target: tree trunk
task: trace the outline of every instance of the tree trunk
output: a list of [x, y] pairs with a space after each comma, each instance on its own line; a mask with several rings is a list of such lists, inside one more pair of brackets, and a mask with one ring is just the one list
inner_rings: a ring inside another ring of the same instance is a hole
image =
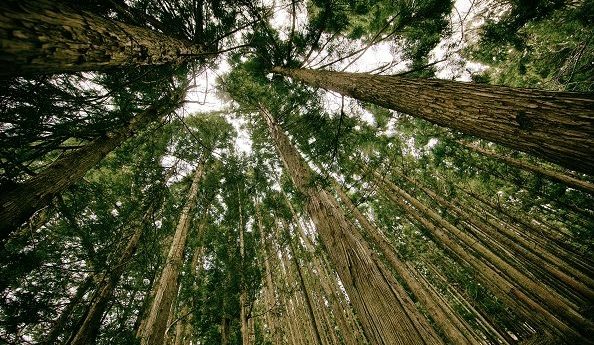
[[540, 157], [568, 168], [588, 174], [594, 174], [594, 95], [582, 93], [544, 91], [431, 79], [418, 79], [401, 77], [302, 69], [288, 69], [274, 66], [272, 71], [304, 82], [313, 86], [328, 89], [359, 100], [366, 101], [391, 109], [424, 119], [428, 121]]
[[240, 252], [241, 280], [240, 281], [240, 317], [241, 325], [242, 345], [250, 345], [250, 339], [248, 323], [248, 318], [247, 293], [246, 289], [244, 267], [245, 269], [245, 253], [244, 240], [243, 219], [241, 203], [240, 191], [238, 187], [238, 196], [239, 204], [238, 202], [239, 212], [239, 226]]
[[[574, 310], [574, 306], [561, 297], [557, 293], [541, 283], [533, 281], [521, 272], [495, 255], [487, 248], [467, 234], [461, 231], [449, 223], [423, 204], [390, 181], [386, 180], [378, 173], [374, 172], [377, 184], [386, 186], [391, 191], [385, 193], [387, 197], [407, 210], [407, 214], [413, 216], [434, 234], [439, 243], [453, 251], [476, 269], [493, 284], [506, 294], [511, 294], [526, 303], [533, 312], [537, 312], [539, 317], [544, 317], [549, 322], [548, 326], [554, 325], [554, 327], [567, 335], [586, 339], [593, 329], [592, 322]], [[496, 267], [501, 273], [497, 271], [471, 256], [461, 245], [452, 240], [451, 235], [455, 236], [490, 264]], [[509, 276], [522, 290], [513, 286], [502, 274]], [[421, 217], [405, 203], [402, 199], [408, 202], [426, 218]], [[547, 308], [543, 308], [530, 294], [543, 302]], [[429, 223], [427, 218], [439, 225], [439, 228]]]
[[85, 279], [78, 287], [74, 296], [65, 307], [64, 307], [59, 316], [53, 324], [51, 329], [42, 344], [46, 344], [48, 345], [55, 344], [57, 339], [63, 331], [64, 327], [68, 321], [71, 316], [71, 314], [74, 309], [82, 300], [87, 291], [91, 288], [95, 279], [95, 275], [90, 273]]
[[298, 190], [307, 196], [306, 209], [315, 223], [321, 239], [343, 283], [355, 310], [362, 323], [364, 331], [369, 341], [374, 344], [439, 344], [440, 340], [427, 333], [424, 329], [417, 328], [414, 319], [423, 319], [422, 315], [417, 311], [416, 315], [410, 315], [401, 302], [402, 296], [395, 295], [393, 288], [373, 257], [368, 247], [353, 235], [352, 224], [346, 218], [335, 199], [324, 190], [312, 185], [313, 173], [304, 160], [290, 142], [288, 138], [276, 124], [267, 109], [261, 107], [261, 115], [268, 125], [271, 136], [286, 169]]
[[111, 269], [109, 273], [104, 276], [83, 317], [82, 322], [77, 332], [68, 342], [68, 344], [75, 345], [82, 345], [94, 343], [101, 325], [100, 323], [107, 308], [109, 300], [111, 299], [113, 291], [117, 285], [122, 275], [125, 271], [131, 258], [134, 254], [138, 245], [144, 229], [143, 225], [145, 221], [152, 214], [152, 206], [145, 214], [141, 223], [137, 227], [122, 253], [119, 259]]
[[499, 160], [510, 166], [512, 166], [527, 171], [540, 175], [545, 178], [555, 182], [561, 183], [569, 187], [577, 189], [585, 192], [594, 195], [594, 184], [583, 180], [578, 179], [567, 174], [527, 162], [502, 155], [482, 148], [475, 145], [468, 144], [463, 142], [458, 142], [464, 147], [479, 154]]
[[56, 2], [50, 2], [45, 0], [33, 1], [9, 1], [0, 2], [0, 77], [56, 73], [105, 70], [116, 67], [128, 67], [146, 65], [158, 65], [168, 63], [182, 63], [184, 56], [202, 54], [201, 49], [187, 41], [181, 40], [141, 27], [134, 26], [101, 17], [87, 11], [76, 11]]
[[307, 288], [304, 281], [302, 270], [296, 255], [292, 237], [286, 224], [283, 224], [284, 227], [289, 239], [289, 246], [291, 258], [293, 262], [295, 269], [297, 273], [298, 282], [305, 301], [306, 308], [310, 321], [312, 330], [315, 338], [316, 344], [321, 345], [322, 341], [320, 335], [319, 326], [319, 322], [316, 318], [314, 314], [314, 307], [313, 309], [310, 293]]
[[199, 183], [203, 174], [203, 164], [201, 161], [196, 168], [191, 186], [188, 192], [186, 202], [181, 212], [172, 243], [154, 295], [154, 299], [140, 335], [140, 341], [142, 345], [162, 345], [165, 341], [165, 332], [168, 326], [167, 323], [170, 310], [178, 291], [178, 278], [180, 273], [187, 236], [188, 230], [190, 226], [192, 211], [195, 205], [199, 188]]
[[83, 177], [85, 173], [99, 163], [103, 158], [126, 140], [151, 123], [168, 114], [175, 109], [183, 97], [185, 88], [172, 91], [161, 100], [130, 120], [123, 128], [99, 138], [82, 148], [67, 154], [59, 158], [39, 174], [3, 193], [0, 197], [0, 243], [33, 215], [35, 211], [47, 205], [53, 197], [71, 186]]
[[416, 272], [412, 266], [407, 267], [397, 256], [395, 250], [377, 227], [376, 227], [357, 209], [341, 186], [333, 179], [333, 185], [340, 199], [373, 241], [385, 258], [406, 284], [420, 303], [426, 307], [428, 313], [433, 320], [444, 333], [452, 344], [480, 344], [480, 340], [476, 339], [474, 334], [470, 328], [466, 325], [447, 303], [441, 303], [443, 302], [433, 291], [425, 289], [415, 277]]

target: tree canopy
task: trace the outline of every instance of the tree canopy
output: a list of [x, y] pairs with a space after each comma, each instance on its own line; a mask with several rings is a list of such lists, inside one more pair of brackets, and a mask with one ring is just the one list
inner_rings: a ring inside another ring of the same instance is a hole
[[0, 344], [332, 344], [591, 344], [594, 333], [594, 19], [591, 0], [420, 0], [314, 0], [268, 1], [187, 0], [7, 1], [0, 5]]

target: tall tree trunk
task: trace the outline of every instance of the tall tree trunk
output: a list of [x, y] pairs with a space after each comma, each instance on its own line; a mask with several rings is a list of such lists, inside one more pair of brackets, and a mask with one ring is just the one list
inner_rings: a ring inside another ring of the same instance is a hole
[[[574, 306], [544, 284], [534, 281], [500, 258], [478, 241], [449, 223], [433, 211], [390, 181], [386, 180], [379, 173], [374, 172], [376, 183], [387, 187], [389, 191], [384, 194], [391, 200], [407, 210], [407, 214], [419, 221], [432, 233], [441, 244], [453, 251], [476, 269], [493, 284], [506, 294], [501, 298], [508, 298], [507, 294], [513, 295], [531, 308], [534, 316], [540, 318], [544, 317], [549, 322], [545, 326], [552, 326], [563, 334], [580, 338], [585, 340], [593, 329], [592, 323], [576, 311]], [[480, 259], [474, 258], [459, 244], [454, 241], [451, 236], [455, 236], [491, 265], [495, 266], [501, 273], [486, 265]], [[516, 287], [505, 278], [507, 275], [520, 289]], [[416, 209], [416, 211], [403, 201], [405, 200]], [[439, 226], [428, 223], [427, 218]], [[426, 218], [419, 216], [417, 212], [423, 214]]]
[[594, 174], [594, 95], [582, 93], [544, 91], [431, 79], [418, 79], [401, 77], [302, 69], [288, 69], [274, 66], [272, 71], [304, 82], [313, 86], [328, 89], [359, 100], [366, 101], [433, 122], [439, 125], [457, 130], [531, 154], [574, 170], [589, 174]]
[[464, 147], [479, 154], [499, 160], [510, 166], [512, 166], [527, 171], [540, 175], [545, 178], [585, 192], [594, 195], [594, 184], [587, 181], [581, 180], [567, 174], [527, 162], [502, 155], [480, 147], [462, 142], [458, 142]]
[[109, 300], [111, 299], [113, 291], [117, 285], [122, 275], [128, 266], [130, 260], [136, 251], [142, 234], [143, 233], [145, 220], [151, 215], [153, 209], [151, 206], [144, 216], [140, 224], [136, 224], [136, 229], [132, 235], [118, 260], [108, 273], [105, 274], [83, 317], [81, 325], [77, 331], [68, 342], [68, 344], [75, 345], [82, 345], [94, 343], [99, 331], [101, 320], [107, 308]]
[[168, 326], [167, 323], [170, 310], [178, 291], [178, 278], [180, 273], [187, 236], [188, 230], [190, 226], [192, 211], [195, 205], [199, 188], [199, 184], [203, 174], [203, 163], [199, 161], [199, 165], [196, 168], [191, 186], [188, 192], [186, 202], [181, 212], [172, 243], [154, 294], [154, 299], [140, 335], [140, 340], [141, 344], [152, 345], [162, 345], [165, 341], [165, 332]]
[[168, 95], [132, 119], [121, 129], [101, 137], [81, 148], [59, 158], [39, 174], [3, 193], [0, 197], [0, 243], [33, 215], [35, 211], [47, 205], [53, 197], [71, 186], [83, 177], [85, 173], [99, 163], [103, 158], [126, 140], [151, 123], [167, 115], [177, 107], [185, 94], [185, 87], [170, 91]]
[[314, 307], [313, 309], [310, 293], [308, 289], [305, 284], [301, 267], [297, 258], [296, 255], [292, 237], [288, 228], [286, 224], [283, 224], [283, 228], [284, 227], [289, 239], [289, 246], [291, 258], [293, 262], [295, 269], [297, 273], [297, 278], [305, 303], [306, 308], [309, 318], [311, 324], [311, 328], [313, 332], [315, 339], [317, 345], [322, 345], [319, 328], [319, 322], [316, 318], [314, 314]]
[[424, 319], [418, 311], [412, 316], [400, 301], [407, 296], [397, 296], [391, 283], [373, 258], [369, 248], [353, 235], [353, 224], [348, 221], [334, 198], [327, 192], [312, 185], [313, 173], [304, 160], [290, 142], [288, 138], [276, 124], [267, 109], [261, 107], [261, 115], [268, 125], [271, 136], [280, 155], [286, 170], [290, 175], [296, 188], [307, 197], [306, 208], [315, 223], [321, 239], [343, 283], [355, 310], [362, 323], [364, 331], [369, 341], [374, 344], [427, 344], [440, 343], [439, 339], [428, 333], [422, 328], [418, 328], [414, 319]]
[[452, 344], [480, 344], [480, 340], [476, 338], [469, 326], [459, 317], [450, 306], [431, 290], [427, 290], [414, 276], [418, 274], [412, 266], [407, 266], [398, 258], [394, 249], [379, 229], [371, 223], [353, 203], [341, 186], [334, 179], [333, 182], [334, 187], [340, 199], [361, 226], [379, 249], [391, 266], [403, 280], [420, 303], [426, 307], [428, 313], [434, 321], [444, 333]]
[[146, 65], [158, 65], [168, 63], [182, 63], [184, 56], [202, 54], [201, 49], [187, 41], [177, 39], [151, 30], [104, 18], [90, 12], [73, 10], [59, 3], [44, 0], [34, 1], [17, 1], [10, 0], [0, 3], [0, 50], [0, 77], [25, 75], [105, 70], [110, 68]]
[[328, 297], [330, 306], [332, 308], [332, 312], [338, 323], [340, 332], [346, 345], [363, 344], [367, 342], [354, 319], [354, 314], [350, 321], [346, 314], [353, 313], [349, 304], [344, 300], [342, 292], [339, 288], [333, 272], [329, 269], [328, 265], [324, 265], [319, 257], [324, 254], [316, 252], [309, 238], [305, 232], [297, 214], [286, 194], [283, 192], [282, 194], [291, 213], [293, 221], [299, 233], [299, 237], [303, 242], [305, 248], [313, 257], [311, 261], [317, 273], [317, 277], [324, 293]]
[[90, 273], [85, 279], [78, 287], [75, 294], [68, 304], [64, 307], [59, 316], [53, 324], [50, 331], [42, 343], [49, 345], [54, 344], [62, 332], [72, 313], [75, 307], [79, 305], [82, 300], [84, 296], [91, 287], [95, 279], [95, 275]]
[[242, 345], [250, 345], [250, 337], [248, 323], [248, 317], [247, 294], [245, 278], [245, 253], [243, 216], [242, 212], [241, 201], [241, 196], [239, 186], [238, 189], [238, 195], [239, 219], [239, 223], [240, 257], [241, 276], [240, 283], [240, 319], [241, 325]]

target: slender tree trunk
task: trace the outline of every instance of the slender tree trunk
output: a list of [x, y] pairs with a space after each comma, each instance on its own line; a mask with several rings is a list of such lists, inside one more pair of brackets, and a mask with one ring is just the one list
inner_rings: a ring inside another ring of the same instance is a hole
[[594, 195], [594, 184], [583, 180], [581, 180], [567, 174], [527, 162], [502, 155], [480, 147], [462, 142], [458, 142], [464, 147], [479, 154], [499, 160], [510, 166], [534, 173], [552, 181], [561, 183], [569, 187], [577, 189], [585, 192]]
[[241, 195], [238, 187], [238, 196], [239, 204], [238, 202], [239, 212], [239, 228], [240, 250], [241, 279], [240, 286], [240, 317], [241, 325], [242, 345], [250, 345], [250, 339], [248, 323], [248, 316], [247, 295], [245, 277], [245, 254], [244, 239], [243, 218], [241, 204]]
[[429, 344], [441, 342], [423, 329], [418, 328], [414, 319], [424, 318], [418, 311], [412, 316], [401, 303], [401, 299], [408, 296], [396, 296], [392, 285], [374, 259], [368, 247], [353, 235], [353, 224], [348, 221], [336, 201], [325, 190], [317, 188], [310, 183], [314, 176], [307, 164], [290, 142], [288, 138], [274, 122], [269, 112], [263, 106], [260, 113], [268, 125], [270, 133], [286, 169], [298, 190], [307, 196], [306, 208], [316, 225], [317, 230], [342, 281], [355, 310], [361, 321], [365, 333], [369, 341], [374, 344]]
[[140, 335], [140, 340], [141, 344], [152, 345], [162, 345], [165, 341], [165, 332], [167, 328], [167, 322], [170, 310], [178, 291], [178, 279], [183, 258], [183, 254], [187, 238], [188, 230], [190, 226], [192, 211], [195, 205], [199, 188], [199, 184], [202, 178], [203, 172], [203, 163], [200, 162], [194, 173], [192, 184], [188, 192], [186, 202], [181, 212], [171, 246], [154, 295], [154, 299]]
[[298, 260], [296, 256], [295, 250], [292, 238], [288, 228], [286, 224], [284, 224], [285, 231], [289, 237], [289, 247], [291, 256], [297, 275], [298, 282], [305, 301], [306, 308], [310, 321], [312, 330], [315, 338], [316, 344], [321, 345], [322, 343], [320, 335], [319, 326], [319, 322], [315, 316], [311, 298], [310, 293], [308, 289], [305, 284], [302, 271]]
[[85, 278], [85, 279], [78, 287], [74, 296], [64, 308], [61, 312], [59, 316], [53, 324], [50, 331], [42, 343], [49, 345], [54, 344], [62, 332], [72, 313], [75, 307], [79, 305], [87, 291], [91, 288], [95, 279], [95, 275], [91, 274]]
[[359, 100], [366, 101], [433, 122], [439, 125], [450, 128], [510, 147], [542, 158], [568, 168], [588, 174], [594, 174], [594, 96], [584, 93], [554, 92], [431, 79], [418, 79], [401, 77], [302, 69], [289, 69], [274, 66], [272, 71], [304, 82], [313, 86], [328, 89]]
[[108, 273], [104, 276], [92, 300], [83, 317], [82, 322], [77, 332], [68, 342], [68, 344], [75, 345], [82, 345], [94, 343], [99, 331], [101, 319], [102, 319], [114, 290], [127, 267], [130, 260], [136, 251], [144, 228], [143, 224], [153, 211], [151, 206], [142, 219], [141, 224], [137, 224], [136, 229], [132, 235], [118, 260]]
[[346, 193], [338, 183], [333, 180], [333, 184], [340, 199], [361, 226], [379, 249], [391, 266], [403, 280], [421, 304], [425, 306], [429, 315], [444, 333], [452, 344], [480, 344], [480, 340], [475, 338], [475, 336], [471, 329], [466, 325], [447, 303], [439, 298], [433, 291], [425, 289], [415, 277], [416, 273], [414, 267], [405, 265], [398, 257], [392, 246], [378, 228], [373, 225], [355, 206]]
[[59, 3], [42, 0], [25, 2], [9, 0], [0, 3], [0, 51], [0, 77], [25, 75], [105, 70], [110, 68], [146, 65], [158, 65], [168, 63], [182, 63], [184, 56], [202, 54], [201, 49], [187, 41], [177, 39], [151, 30], [104, 18], [90, 12], [73, 10]]
[[84, 147], [60, 157], [39, 174], [3, 193], [0, 197], [0, 243], [33, 215], [35, 211], [47, 205], [55, 195], [60, 193], [78, 181], [92, 168], [100, 162], [103, 158], [126, 140], [151, 123], [168, 114], [175, 109], [183, 97], [185, 89], [181, 88], [170, 93], [163, 99], [133, 118], [121, 129], [97, 139]]
[[[447, 231], [447, 234], [421, 217], [414, 217], [436, 236], [436, 239], [453, 251], [478, 270], [494, 284], [506, 293], [512, 293], [522, 300], [541, 316], [546, 318], [551, 325], [555, 325], [555, 328], [568, 335], [577, 336], [581, 333], [581, 338], [585, 340], [592, 330], [592, 323], [576, 311], [574, 306], [544, 284], [532, 280], [514, 267], [504, 261], [479, 242], [449, 223], [423, 204], [390, 181], [386, 180], [378, 173], [374, 172], [377, 184], [386, 186], [391, 191], [385, 193], [388, 198], [403, 207], [409, 215], [417, 216], [415, 211], [408, 205], [404, 203], [402, 199], [406, 200], [418, 211]], [[451, 239], [449, 234], [459, 238], [465, 245], [474, 250], [488, 262], [510, 278], [523, 289], [517, 289], [502, 276], [491, 268], [470, 257], [466, 250]], [[546, 309], [538, 302], [527, 295], [532, 295], [545, 304]]]
[[298, 216], [286, 194], [283, 191], [283, 196], [292, 215], [293, 221], [305, 246], [305, 249], [313, 256], [312, 263], [318, 276], [312, 279], [318, 279], [324, 293], [329, 299], [329, 303], [332, 309], [332, 312], [338, 323], [340, 332], [346, 345], [363, 344], [367, 342], [354, 319], [349, 320], [345, 314], [352, 312], [350, 306], [344, 299], [342, 293], [338, 287], [335, 277], [327, 265], [325, 266], [319, 256], [324, 254], [316, 252], [309, 238], [305, 232], [299, 220]]

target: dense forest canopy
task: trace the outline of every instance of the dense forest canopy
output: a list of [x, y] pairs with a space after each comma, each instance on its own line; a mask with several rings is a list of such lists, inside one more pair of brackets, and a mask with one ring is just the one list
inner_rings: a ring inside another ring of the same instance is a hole
[[28, 1], [6, 0], [0, 3], [0, 344], [292, 344], [296, 345], [373, 344], [592, 344], [594, 332], [594, 2], [590, 0], [233, 0], [166, 0]]

